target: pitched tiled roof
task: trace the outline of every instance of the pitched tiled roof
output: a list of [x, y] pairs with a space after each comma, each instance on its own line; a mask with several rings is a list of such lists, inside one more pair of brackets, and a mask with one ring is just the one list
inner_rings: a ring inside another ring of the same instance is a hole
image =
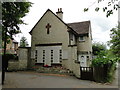
[[88, 34], [89, 32], [90, 21], [83, 21], [85, 22], [80, 22], [72, 23], [68, 23], [67, 25], [78, 34]]

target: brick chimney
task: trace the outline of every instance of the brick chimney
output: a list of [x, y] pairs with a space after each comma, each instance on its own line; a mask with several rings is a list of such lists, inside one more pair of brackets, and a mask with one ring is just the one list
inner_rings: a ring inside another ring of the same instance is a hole
[[63, 15], [62, 8], [58, 8], [58, 11], [56, 13], [58, 17], [62, 20], [63, 20]]

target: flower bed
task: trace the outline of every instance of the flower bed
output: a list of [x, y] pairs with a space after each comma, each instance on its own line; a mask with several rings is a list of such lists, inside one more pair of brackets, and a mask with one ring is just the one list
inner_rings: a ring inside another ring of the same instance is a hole
[[38, 66], [34, 67], [34, 70], [40, 73], [47, 73], [60, 74], [68, 74], [73, 75], [73, 73], [69, 72], [71, 71], [61, 66], [54, 66], [50, 67], [44, 66], [45, 67], [41, 66], [37, 67]]

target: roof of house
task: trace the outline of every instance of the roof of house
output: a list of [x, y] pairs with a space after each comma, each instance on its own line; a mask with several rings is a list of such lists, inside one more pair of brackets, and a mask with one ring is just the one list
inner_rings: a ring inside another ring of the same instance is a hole
[[70, 23], [66, 24], [78, 34], [85, 34], [89, 33], [89, 31], [90, 21], [85, 21], [83, 22]]
[[88, 34], [89, 32], [90, 21], [79, 22], [75, 23], [69, 23], [67, 24], [62, 20], [55, 14], [49, 9], [48, 9], [38, 21], [36, 24], [29, 33], [32, 34], [33, 29], [34, 29], [39, 22], [44, 16], [48, 11], [49, 11], [57, 17], [61, 22], [67, 26], [69, 30], [67, 31], [72, 31], [73, 33], [78, 35], [83, 34]]

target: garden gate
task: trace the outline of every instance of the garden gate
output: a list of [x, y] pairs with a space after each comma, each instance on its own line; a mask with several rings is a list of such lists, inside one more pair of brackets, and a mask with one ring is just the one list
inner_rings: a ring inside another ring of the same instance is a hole
[[80, 67], [81, 77], [81, 79], [86, 80], [94, 80], [93, 77], [93, 68], [91, 67]]

